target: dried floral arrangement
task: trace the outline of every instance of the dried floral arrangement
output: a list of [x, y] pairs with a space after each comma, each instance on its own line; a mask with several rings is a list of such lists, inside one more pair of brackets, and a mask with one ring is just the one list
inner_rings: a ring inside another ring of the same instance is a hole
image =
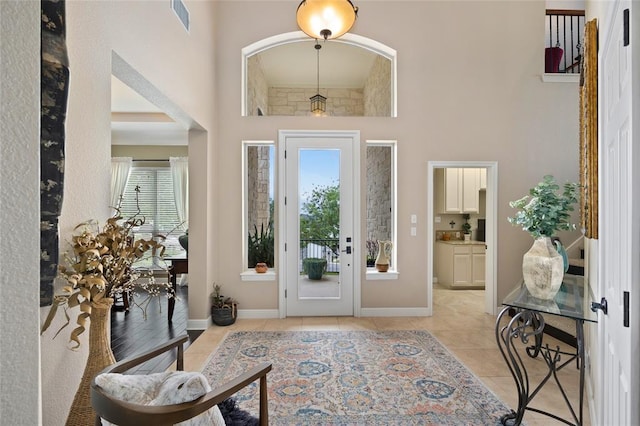
[[[101, 230], [97, 221], [91, 220], [77, 225], [74, 230], [80, 233], [72, 236], [71, 244], [73, 249], [64, 255], [64, 263], [59, 268], [59, 276], [68, 283], [62, 289], [63, 293], [55, 296], [48, 315], [41, 329], [41, 334], [48, 329], [59, 308], [63, 307], [66, 323], [55, 333], [54, 338], [70, 323], [68, 309], [78, 307], [80, 311], [76, 321], [77, 327], [71, 332], [70, 339], [74, 344], [70, 349], [77, 349], [80, 345], [79, 337], [86, 329], [86, 322], [91, 316], [92, 304], [111, 304], [114, 296], [126, 297], [130, 295], [132, 304], [139, 307], [146, 316], [146, 308], [151, 299], [164, 293], [169, 297], [174, 297], [170, 283], [157, 283], [151, 270], [147, 268], [136, 268], [135, 264], [150, 254], [162, 257], [164, 253], [164, 246], [156, 240], [134, 239], [133, 230], [145, 223], [145, 218], [137, 214], [125, 220], [117, 209], [116, 214], [107, 220]], [[136, 188], [137, 195], [140, 188]]]

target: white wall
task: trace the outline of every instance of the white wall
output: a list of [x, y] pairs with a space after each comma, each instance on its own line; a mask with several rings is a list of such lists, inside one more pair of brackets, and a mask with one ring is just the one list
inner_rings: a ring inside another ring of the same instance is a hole
[[[218, 50], [218, 103], [226, 107], [219, 112], [220, 176], [226, 182], [218, 188], [226, 207], [220, 211], [220, 239], [225, 245], [219, 256], [219, 280], [240, 303], [241, 309], [273, 309], [277, 307], [277, 283], [241, 282], [242, 260], [241, 221], [240, 144], [242, 140], [276, 140], [278, 129], [315, 129], [361, 130], [361, 140], [397, 140], [398, 182], [398, 269], [400, 273], [397, 281], [362, 281], [362, 308], [428, 307], [425, 264], [428, 257], [426, 239], [427, 204], [434, 198], [427, 191], [427, 161], [498, 161], [498, 301], [521, 279], [521, 256], [532, 245], [529, 235], [507, 223], [506, 217], [514, 213], [507, 202], [521, 197], [546, 174], [551, 173], [561, 182], [578, 179], [578, 109], [577, 84], [544, 84], [539, 77], [544, 68], [544, 1], [510, 2], [444, 2], [422, 1], [361, 2], [359, 18], [351, 32], [382, 42], [398, 51], [398, 117], [241, 117], [239, 92], [241, 73], [240, 49], [265, 37], [296, 30], [294, 15], [296, 3], [281, 1], [220, 1], [218, 6], [221, 19], [216, 27], [216, 39], [224, 39]], [[410, 214], [418, 215], [418, 236], [410, 237]], [[363, 211], [361, 235], [365, 235], [365, 215]], [[361, 204], [366, 206], [362, 180]], [[243, 31], [236, 31], [238, 22], [242, 22]]]
[[[207, 241], [213, 239], [213, 205], [206, 202], [213, 181], [207, 177], [213, 172], [214, 133], [213, 82], [215, 78], [213, 52], [214, 2], [187, 2], [192, 24], [190, 34], [185, 31], [170, 8], [170, 2], [160, 1], [143, 2], [137, 1], [100, 2], [67, 1], [67, 38], [71, 72], [67, 130], [65, 190], [60, 226], [62, 236], [67, 238], [75, 224], [90, 218], [102, 221], [108, 217], [111, 145], [111, 97], [110, 88], [112, 65], [124, 80], [151, 97], [151, 101], [187, 127], [197, 128], [206, 138], [194, 141], [197, 158], [190, 162], [190, 172], [199, 182], [192, 193], [194, 199], [205, 200], [191, 219], [191, 227], [197, 229], [192, 238], [194, 264], [208, 265], [190, 271], [190, 317], [206, 321], [208, 308], [207, 298], [213, 278], [214, 255]], [[84, 337], [80, 352], [66, 350], [67, 330], [53, 341], [53, 328], [42, 337], [43, 424], [59, 425], [64, 423], [86, 361], [88, 338]], [[45, 315], [48, 309], [42, 308], [41, 315]]]
[[0, 140], [0, 216], [0, 425], [38, 425], [40, 421], [40, 396], [39, 377], [40, 367], [39, 322], [39, 261], [40, 257], [39, 210], [39, 117], [40, 35], [40, 2], [0, 1]]

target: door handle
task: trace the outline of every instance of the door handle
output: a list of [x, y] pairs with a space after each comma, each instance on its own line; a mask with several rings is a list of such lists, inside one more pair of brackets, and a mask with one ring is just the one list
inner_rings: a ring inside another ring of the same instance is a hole
[[607, 314], [608, 310], [608, 304], [606, 298], [602, 297], [600, 303], [594, 302], [591, 303], [591, 310], [596, 313], [598, 309], [601, 309], [605, 315]]
[[352, 252], [351, 246], [346, 246], [346, 249], [341, 251], [344, 252], [348, 254], [351, 254]]

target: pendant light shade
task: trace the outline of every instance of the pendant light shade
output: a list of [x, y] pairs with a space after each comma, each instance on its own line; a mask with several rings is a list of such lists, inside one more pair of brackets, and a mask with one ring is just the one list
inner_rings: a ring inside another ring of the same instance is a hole
[[332, 39], [340, 37], [351, 29], [357, 17], [358, 8], [354, 6], [350, 0], [303, 0], [299, 5], [296, 14], [298, 26], [304, 33], [313, 38], [318, 39]]

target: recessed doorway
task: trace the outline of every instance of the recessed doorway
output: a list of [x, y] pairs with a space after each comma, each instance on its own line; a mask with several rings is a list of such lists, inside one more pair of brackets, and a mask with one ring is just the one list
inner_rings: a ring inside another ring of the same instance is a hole
[[[427, 210], [428, 216], [427, 244], [428, 248], [428, 312], [433, 316], [433, 294], [434, 284], [437, 280], [436, 271], [440, 274], [440, 282], [450, 288], [472, 289], [484, 287], [484, 312], [494, 315], [497, 307], [496, 264], [496, 222], [497, 202], [496, 198], [497, 176], [497, 162], [465, 162], [443, 161], [428, 163], [428, 190], [431, 195]], [[464, 223], [470, 223], [472, 241], [464, 242]], [[436, 252], [443, 256], [451, 256], [451, 262], [445, 262], [443, 266], [436, 263]], [[466, 181], [468, 189], [465, 197], [463, 185]]]

